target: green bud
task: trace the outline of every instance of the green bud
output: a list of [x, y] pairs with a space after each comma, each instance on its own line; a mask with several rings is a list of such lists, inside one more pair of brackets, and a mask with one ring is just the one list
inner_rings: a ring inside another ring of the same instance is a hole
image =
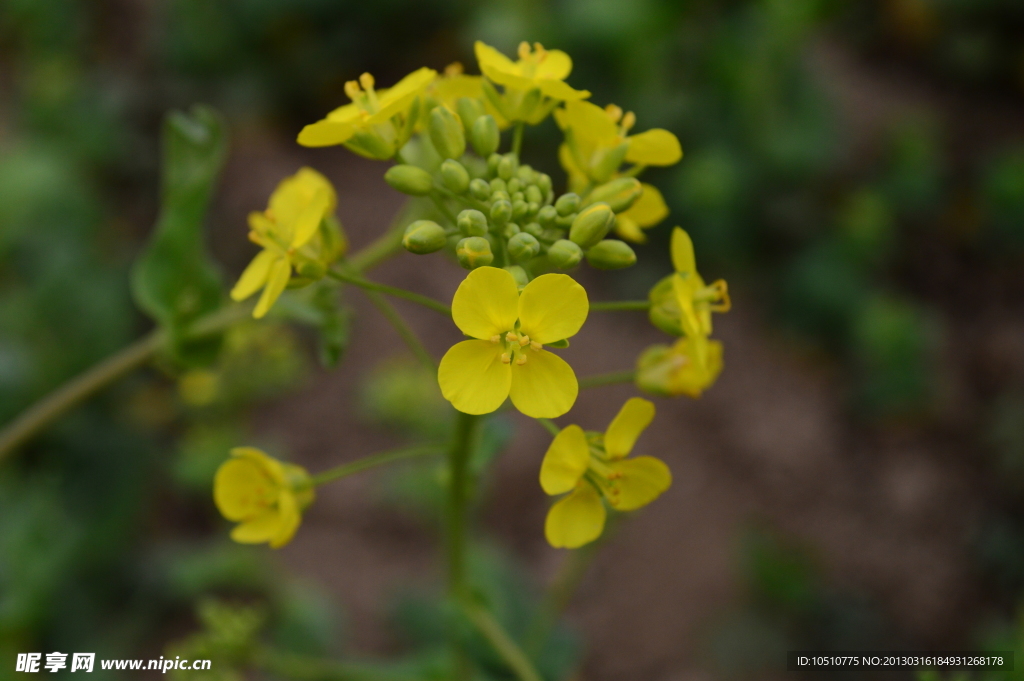
[[478, 200], [485, 201], [490, 197], [491, 191], [489, 183], [485, 180], [479, 178], [471, 181], [469, 186], [469, 190], [472, 196]]
[[520, 199], [521, 200], [513, 200], [512, 205], [512, 218], [516, 220], [520, 219], [525, 216], [528, 210], [528, 204]]
[[554, 206], [544, 206], [538, 211], [537, 220], [543, 227], [547, 227], [549, 228], [555, 225], [555, 221], [558, 216], [557, 212]]
[[520, 262], [529, 260], [536, 256], [540, 251], [540, 244], [536, 237], [524, 231], [510, 238], [507, 245], [509, 254], [513, 260]]
[[527, 201], [531, 203], [535, 203], [539, 204], [543, 203], [543, 194], [539, 188], [535, 185], [531, 185], [526, 187], [524, 194]]
[[457, 225], [460, 232], [467, 236], [483, 236], [487, 234], [488, 229], [488, 225], [486, 217], [481, 211], [473, 209], [465, 209], [458, 214], [457, 219]]
[[512, 214], [512, 206], [510, 202], [506, 200], [497, 200], [492, 205], [490, 211], [490, 218], [496, 225], [501, 226], [508, 222]]
[[596, 203], [584, 209], [577, 215], [570, 228], [569, 239], [584, 249], [592, 247], [606, 236], [614, 224], [616, 218], [607, 203]]
[[619, 269], [631, 266], [636, 263], [636, 255], [630, 246], [624, 242], [619, 240], [606, 239], [599, 242], [586, 251], [587, 262], [592, 266], [599, 269]]
[[456, 250], [456, 254], [460, 265], [469, 270], [488, 265], [493, 261], [493, 255], [490, 244], [487, 239], [477, 236], [473, 236], [464, 238], [457, 243]]
[[469, 173], [463, 165], [454, 159], [448, 159], [441, 164], [440, 171], [443, 184], [450, 190], [457, 194], [462, 194], [468, 190], [470, 180]]
[[497, 167], [497, 173], [500, 178], [507, 181], [511, 179], [516, 169], [514, 158], [507, 155], [502, 158]]
[[394, 142], [384, 139], [378, 132], [359, 130], [343, 144], [350, 150], [365, 157], [377, 160], [387, 160], [395, 156], [396, 148]]
[[608, 204], [614, 213], [620, 213], [630, 208], [640, 196], [642, 192], [641, 184], [636, 178], [628, 177], [621, 177], [596, 187], [588, 196], [587, 205], [599, 202], [604, 202]]
[[537, 178], [536, 186], [538, 187], [545, 196], [551, 191], [553, 187], [551, 177], [545, 173], [540, 173]]
[[619, 168], [624, 160], [629, 147], [628, 143], [625, 142], [613, 148], [604, 150], [601, 154], [600, 159], [593, 165], [591, 169], [594, 176], [598, 181], [606, 181], [612, 177]]
[[428, 220], [418, 220], [411, 223], [406, 227], [402, 241], [403, 247], [410, 252], [418, 254], [427, 254], [440, 250], [446, 245], [447, 237], [444, 228], [435, 222]]
[[500, 154], [492, 153], [487, 158], [488, 175], [492, 177], [497, 177], [497, 167], [503, 157]]
[[566, 230], [555, 228], [545, 229], [539, 238], [542, 242], [550, 244], [565, 238], [566, 234]]
[[527, 274], [523, 267], [516, 265], [513, 265], [502, 268], [511, 273], [516, 281], [517, 287], [521, 288], [526, 286], [530, 282]]
[[494, 117], [489, 114], [484, 114], [475, 120], [470, 131], [470, 139], [474, 149], [481, 157], [488, 157], [496, 152], [500, 143], [500, 134], [498, 125]]
[[499, 190], [492, 192], [489, 198], [492, 202], [494, 201], [503, 200], [511, 202], [510, 198], [507, 192]]
[[461, 122], [450, 110], [443, 106], [437, 106], [430, 112], [429, 121], [429, 133], [432, 144], [441, 157], [458, 159], [465, 153], [465, 137]]
[[508, 191], [507, 185], [505, 181], [499, 178], [495, 178], [490, 181], [490, 186], [491, 192], [499, 191], [506, 192]]
[[476, 120], [485, 114], [485, 110], [482, 101], [477, 99], [466, 97], [461, 97], [456, 104], [456, 110], [466, 133], [469, 134]]
[[433, 187], [433, 179], [430, 173], [416, 166], [401, 164], [390, 167], [384, 174], [385, 181], [393, 188], [405, 194], [417, 196], [427, 195]]
[[547, 254], [549, 260], [553, 266], [559, 269], [566, 270], [570, 269], [579, 264], [583, 257], [583, 251], [578, 245], [568, 240], [563, 239], [557, 241], [549, 247]]
[[514, 204], [516, 201], [525, 203], [525, 196], [522, 191], [518, 191], [511, 194], [511, 200]]
[[509, 239], [516, 235], [520, 233], [521, 230], [518, 224], [513, 222], [508, 222], [502, 230], [502, 235], [507, 239]]
[[541, 225], [536, 222], [530, 222], [523, 227], [523, 231], [532, 235], [538, 239], [543, 232]]
[[527, 204], [527, 211], [526, 216], [531, 217], [536, 216], [540, 209], [540, 204], [532, 201]]
[[566, 193], [559, 197], [555, 203], [555, 208], [559, 216], [565, 216], [579, 211], [581, 204], [580, 197], [574, 193]]
[[572, 213], [565, 216], [556, 216], [554, 223], [556, 227], [567, 229], [570, 227], [575, 220], [578, 214], [576, 213]]
[[525, 185], [530, 185], [534, 183], [536, 179], [536, 174], [531, 166], [524, 164], [519, 167], [516, 172], [516, 177]]
[[523, 183], [516, 177], [514, 175], [507, 183], [508, 191], [511, 193], [521, 192], [524, 187]]

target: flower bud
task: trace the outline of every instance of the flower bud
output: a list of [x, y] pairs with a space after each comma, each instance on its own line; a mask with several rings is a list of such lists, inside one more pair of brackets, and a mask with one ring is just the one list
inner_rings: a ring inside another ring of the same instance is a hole
[[501, 232], [505, 239], [510, 239], [521, 232], [519, 225], [513, 222], [509, 222], [502, 228]]
[[514, 204], [517, 201], [525, 203], [525, 194], [521, 191], [516, 191], [511, 193], [511, 200]]
[[536, 185], [528, 185], [525, 190], [525, 197], [528, 202], [539, 204], [543, 203], [543, 199], [544, 197], [542, 192]]
[[510, 238], [507, 245], [509, 254], [513, 260], [520, 262], [529, 260], [535, 257], [540, 251], [540, 242], [532, 235], [524, 231]]
[[465, 209], [458, 214], [457, 219], [457, 225], [460, 232], [467, 236], [483, 236], [487, 234], [488, 228], [487, 220], [484, 214], [478, 210], [472, 209]]
[[452, 159], [448, 159], [441, 164], [440, 171], [443, 184], [450, 190], [457, 194], [461, 194], [467, 191], [470, 181], [469, 173], [466, 169], [459, 161]]
[[507, 192], [508, 190], [507, 185], [504, 180], [499, 178], [495, 178], [490, 181], [490, 189], [492, 193], [498, 191]]
[[350, 150], [365, 157], [377, 160], [387, 160], [395, 156], [396, 148], [394, 143], [385, 139], [377, 132], [360, 130], [355, 133], [343, 144]]
[[384, 174], [385, 181], [393, 188], [405, 194], [417, 196], [427, 195], [433, 187], [433, 179], [430, 173], [418, 166], [401, 164], [390, 167]]
[[628, 143], [624, 142], [616, 147], [607, 149], [600, 153], [600, 157], [598, 161], [591, 166], [591, 172], [593, 176], [597, 181], [602, 182], [606, 181], [612, 177], [619, 168], [624, 160], [629, 147]]
[[522, 192], [524, 186], [522, 182], [517, 177], [513, 176], [512, 178], [507, 181], [507, 187], [509, 192], [513, 194]]
[[537, 178], [536, 186], [538, 187], [545, 196], [551, 191], [553, 187], [551, 177], [545, 173], [540, 173]]
[[466, 133], [469, 134], [476, 120], [481, 116], [486, 115], [482, 101], [478, 99], [467, 97], [461, 97], [456, 104], [456, 110]]
[[532, 222], [527, 224], [523, 227], [523, 231], [532, 235], [538, 239], [543, 232], [541, 225], [536, 222]]
[[565, 270], [573, 268], [580, 262], [583, 257], [582, 249], [576, 244], [569, 240], [561, 239], [552, 244], [549, 248], [547, 254], [549, 260], [554, 267]]
[[544, 243], [552, 244], [566, 237], [566, 230], [555, 228], [543, 230], [541, 235], [537, 238]]
[[555, 208], [559, 216], [565, 216], [579, 211], [581, 203], [580, 198], [576, 193], [566, 193], [559, 197], [555, 204]]
[[558, 216], [557, 211], [554, 206], [544, 206], [538, 211], [537, 220], [543, 227], [549, 228], [555, 226], [555, 221]]
[[470, 139], [474, 149], [480, 156], [486, 158], [495, 153], [500, 143], [500, 134], [498, 125], [494, 117], [489, 114], [484, 114], [475, 120], [470, 131]]
[[510, 155], [505, 155], [498, 164], [497, 169], [497, 173], [500, 178], [507, 181], [511, 179], [516, 169], [515, 159]]
[[608, 204], [614, 213], [620, 213], [630, 208], [640, 196], [643, 190], [639, 180], [629, 177], [621, 177], [596, 187], [589, 195], [587, 201], [587, 205], [599, 202], [604, 202]]
[[456, 250], [456, 254], [460, 265], [469, 270], [488, 265], [493, 261], [493, 255], [490, 244], [487, 239], [477, 236], [473, 236], [464, 238], [457, 243]]
[[524, 164], [519, 167], [516, 172], [516, 177], [525, 185], [529, 185], [534, 184], [536, 177], [536, 173], [531, 166]]
[[502, 200], [512, 202], [507, 192], [499, 190], [492, 192], [489, 198], [491, 202]]
[[523, 267], [516, 265], [512, 265], [502, 268], [512, 274], [516, 282], [518, 289], [524, 287], [530, 282], [527, 274]]
[[490, 212], [490, 219], [496, 224], [500, 226], [508, 222], [512, 214], [512, 206], [509, 201], [503, 199], [494, 201], [491, 207]]
[[586, 251], [587, 262], [592, 266], [599, 269], [619, 269], [631, 266], [636, 263], [636, 255], [630, 246], [623, 241], [607, 239], [599, 242]]
[[402, 242], [403, 247], [410, 252], [418, 254], [428, 254], [442, 249], [447, 244], [447, 238], [444, 228], [435, 222], [428, 220], [418, 220], [409, 224], [405, 230]]
[[488, 175], [491, 177], [497, 177], [497, 166], [502, 158], [501, 154], [493, 153], [487, 157], [487, 163]]
[[569, 229], [577, 217], [578, 213], [571, 213], [565, 216], [557, 216], [554, 221], [554, 225], [556, 228]]
[[311, 260], [307, 260], [300, 263], [296, 269], [299, 276], [306, 279], [313, 280], [320, 280], [326, 273], [326, 267], [322, 262]]
[[472, 196], [478, 200], [485, 201], [490, 197], [491, 191], [489, 184], [486, 180], [478, 178], [472, 180], [469, 186], [469, 190]]
[[528, 205], [524, 200], [519, 199], [512, 202], [512, 218], [517, 220], [525, 216], [528, 210]]
[[606, 236], [614, 224], [615, 219], [614, 214], [608, 205], [604, 203], [597, 203], [586, 208], [577, 215], [570, 228], [570, 239], [584, 249], [594, 246]]
[[449, 110], [443, 106], [437, 106], [430, 112], [429, 123], [429, 135], [435, 149], [442, 158], [459, 158], [465, 153], [465, 137], [460, 120]]

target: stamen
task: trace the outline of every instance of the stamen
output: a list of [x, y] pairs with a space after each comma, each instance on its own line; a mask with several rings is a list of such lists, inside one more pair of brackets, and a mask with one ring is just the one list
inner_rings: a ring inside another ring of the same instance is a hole
[[532, 343], [527, 335], [523, 335], [518, 337], [517, 339], [520, 346], [525, 346]]
[[501, 358], [502, 363], [507, 364], [511, 363], [511, 357], [509, 353], [505, 352], [506, 353], [502, 353]]
[[521, 60], [526, 61], [530, 56], [530, 47], [528, 42], [522, 41], [518, 47], [518, 55]]
[[347, 81], [344, 86], [344, 90], [347, 96], [354, 102], [356, 102], [361, 93], [358, 81]]
[[516, 360], [516, 364], [520, 366], [524, 365], [527, 361], [527, 357], [524, 355], [518, 355]]
[[497, 334], [491, 337], [490, 337], [489, 341], [496, 344], [496, 343], [500, 342], [500, 335]]
[[370, 73], [366, 72], [359, 77], [359, 81], [362, 86], [363, 90], [369, 91], [373, 89], [375, 84], [375, 80]]
[[506, 333], [505, 339], [507, 342], [511, 342], [516, 341], [518, 337], [516, 333], [512, 331], [510, 331]]
[[538, 62], [539, 62], [545, 59], [547, 55], [547, 51], [540, 42], [534, 42], [534, 52]]
[[621, 118], [623, 114], [623, 110], [618, 106], [614, 104], [610, 104], [605, 107], [605, 111], [614, 123], [618, 123]]
[[636, 117], [633, 112], [629, 112], [624, 115], [622, 121], [621, 128], [624, 135], [635, 125], [636, 121]]
[[542, 349], [542, 347], [543, 347], [541, 343], [535, 341], [531, 341], [530, 344], [531, 349], [538, 351]]
[[464, 68], [461, 62], [456, 61], [451, 63], [445, 67], [444, 71], [444, 75], [449, 77], [453, 76], [462, 75], [464, 72]]

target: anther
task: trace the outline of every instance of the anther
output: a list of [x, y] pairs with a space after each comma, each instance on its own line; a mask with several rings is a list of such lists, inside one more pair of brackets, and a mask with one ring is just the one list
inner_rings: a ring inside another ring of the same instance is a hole
[[491, 343], [496, 343], [500, 342], [500, 335], [496, 334], [489, 338]]
[[520, 346], [525, 346], [531, 343], [528, 335], [518, 336], [517, 340]]
[[370, 73], [366, 72], [359, 77], [359, 81], [362, 86], [364, 90], [372, 90], [375, 84], [375, 80]]
[[524, 365], [527, 361], [527, 357], [524, 355], [519, 355], [516, 360], [516, 364], [520, 366]]
[[610, 104], [605, 107], [605, 111], [613, 122], [618, 123], [621, 118], [622, 118], [623, 112], [621, 108], [614, 104]]
[[463, 74], [464, 68], [461, 62], [455, 61], [446, 66], [443, 73], [447, 76], [454, 76]]
[[542, 349], [542, 344], [536, 341], [531, 341], [530, 344], [531, 349], [538, 351]]
[[530, 54], [530, 47], [528, 42], [522, 41], [518, 47], [518, 55], [520, 59], [525, 61], [529, 58]]
[[511, 358], [510, 354], [506, 352], [507, 353], [502, 353], [501, 358], [502, 363], [506, 364], [510, 364]]
[[510, 331], [505, 335], [505, 340], [508, 342], [512, 342], [516, 340], [517, 340], [517, 336], [514, 332]]
[[347, 81], [344, 86], [344, 90], [347, 96], [354, 102], [356, 101], [360, 94], [361, 90], [357, 81]]
[[635, 124], [636, 120], [635, 114], [632, 112], [628, 112], [623, 117], [621, 125], [623, 134], [627, 133]]

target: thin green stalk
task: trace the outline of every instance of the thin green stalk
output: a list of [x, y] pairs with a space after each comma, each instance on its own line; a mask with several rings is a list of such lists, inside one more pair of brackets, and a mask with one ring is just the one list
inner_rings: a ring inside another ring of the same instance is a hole
[[[460, 602], [468, 590], [466, 583], [467, 508], [469, 495], [469, 472], [468, 465], [480, 420], [477, 416], [458, 412], [455, 434], [449, 452], [449, 483], [445, 538], [447, 543], [448, 587], [450, 597], [454, 603]], [[456, 681], [468, 679], [471, 671], [468, 658], [453, 634], [452, 639], [452, 658]]]
[[441, 302], [411, 291], [367, 280], [355, 274], [337, 270], [328, 270], [328, 276], [337, 280], [354, 285], [369, 291], [376, 291], [411, 301], [446, 315], [451, 316], [451, 308]]
[[650, 309], [651, 303], [645, 299], [638, 301], [614, 301], [592, 302], [589, 308], [592, 311], [638, 311]]
[[517, 157], [520, 155], [522, 143], [524, 128], [525, 126], [523, 121], [519, 121], [516, 125], [513, 136], [512, 147], [512, 151]]
[[632, 370], [625, 370], [627, 371], [613, 372], [585, 377], [578, 380], [579, 388], [583, 389], [623, 383], [629, 383], [634, 381], [636, 377], [636, 371]]
[[474, 603], [463, 601], [462, 608], [467, 617], [488, 641], [520, 681], [543, 681], [530, 660], [520, 647], [504, 629], [488, 610]]
[[375, 291], [363, 290], [366, 296], [388, 320], [399, 334], [409, 349], [431, 374], [435, 374], [437, 370], [437, 365], [418, 337], [392, 306], [387, 302], [381, 294]]
[[443, 454], [444, 448], [440, 446], [425, 445], [386, 451], [371, 455], [324, 471], [311, 477], [311, 485], [317, 486], [372, 468], [398, 461], [425, 456]]
[[542, 425], [552, 436], [557, 436], [560, 432], [560, 428], [551, 420], [547, 418], [536, 418], [536, 421]]
[[583, 547], [570, 551], [565, 557], [557, 573], [551, 583], [525, 638], [525, 648], [532, 655], [539, 654], [552, 629], [567, 606], [593, 560], [602, 541], [595, 541]]

